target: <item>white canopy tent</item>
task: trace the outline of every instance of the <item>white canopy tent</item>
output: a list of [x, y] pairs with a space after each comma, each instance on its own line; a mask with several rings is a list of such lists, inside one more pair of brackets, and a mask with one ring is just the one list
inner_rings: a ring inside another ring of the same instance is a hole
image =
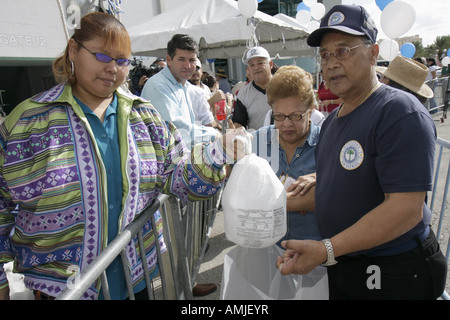
[[65, 31], [64, 22], [61, 16], [58, 6], [54, 0], [34, 1], [36, 0], [23, 0], [19, 1], [11, 0], [1, 1], [0, 18], [0, 63], [3, 65], [20, 64], [49, 64], [57, 56], [61, 54], [64, 49], [67, 42]]
[[216, 58], [240, 58], [249, 47], [255, 44], [255, 38], [259, 45], [267, 49], [272, 57], [295, 56], [313, 56], [314, 52], [306, 43], [308, 32], [303, 28], [278, 19], [259, 11], [254, 16], [254, 24], [239, 11], [237, 2], [233, 0], [189, 0], [182, 6], [164, 12], [151, 18], [146, 22], [128, 29], [131, 37], [133, 54], [137, 56], [165, 56], [168, 42], [174, 34], [180, 33], [192, 36], [199, 44], [201, 57], [205, 59]]
[[1, 0], [0, 17], [0, 66], [10, 66], [14, 65], [23, 66], [49, 65], [57, 56], [61, 55], [66, 46], [68, 40], [82, 16], [91, 11], [98, 10], [101, 6], [103, 10], [110, 8], [102, 1], [96, 0], [15, 0]]

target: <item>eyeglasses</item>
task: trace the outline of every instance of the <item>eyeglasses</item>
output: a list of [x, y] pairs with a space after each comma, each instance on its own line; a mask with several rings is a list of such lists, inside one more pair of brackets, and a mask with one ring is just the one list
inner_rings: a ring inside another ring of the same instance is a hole
[[272, 116], [275, 121], [283, 122], [286, 118], [288, 118], [292, 121], [299, 121], [303, 119], [308, 111], [307, 109], [303, 114], [302, 114], [298, 112], [289, 114], [290, 115], [278, 114], [273, 114]]
[[321, 59], [321, 63], [324, 64], [328, 63], [329, 59], [331, 55], [334, 55], [337, 60], [344, 60], [348, 58], [350, 54], [351, 50], [352, 50], [361, 46], [366, 45], [364, 44], [360, 44], [358, 45], [350, 48], [348, 47], [344, 47], [338, 48], [331, 52], [320, 52], [319, 54]]
[[81, 47], [85, 49], [90, 53], [95, 56], [96, 60], [100, 62], [106, 63], [110, 63], [113, 59], [119, 67], [125, 67], [130, 65], [131, 61], [131, 60], [124, 58], [118, 58], [116, 59], [109, 56], [105, 54], [101, 53], [95, 53], [91, 51], [87, 48], [81, 43], [79, 41], [75, 40]]

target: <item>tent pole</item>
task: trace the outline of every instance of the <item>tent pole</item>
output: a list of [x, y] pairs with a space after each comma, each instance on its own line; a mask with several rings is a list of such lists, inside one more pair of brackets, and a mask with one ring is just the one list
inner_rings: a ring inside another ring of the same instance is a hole
[[61, 1], [62, 0], [57, 0], [58, 5], [60, 12], [60, 14], [64, 28], [64, 32], [66, 37], [66, 39], [68, 42], [70, 37], [69, 34], [65, 17], [63, 7]]

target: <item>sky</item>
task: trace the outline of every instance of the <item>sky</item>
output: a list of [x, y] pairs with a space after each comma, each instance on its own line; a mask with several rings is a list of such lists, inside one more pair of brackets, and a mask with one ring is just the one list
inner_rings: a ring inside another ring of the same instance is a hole
[[[434, 43], [437, 36], [441, 36], [450, 35], [450, 1], [446, 0], [393, 0], [396, 1], [402, 1], [410, 3], [416, 11], [416, 18], [413, 25], [410, 30], [406, 32], [403, 36], [408, 36], [419, 35], [422, 39], [422, 43], [424, 47]], [[369, 13], [374, 20], [378, 28], [378, 39], [388, 39], [381, 28], [380, 19], [382, 11], [380, 9], [376, 4], [375, 0], [342, 0], [342, 4], [358, 4], [363, 6]]]

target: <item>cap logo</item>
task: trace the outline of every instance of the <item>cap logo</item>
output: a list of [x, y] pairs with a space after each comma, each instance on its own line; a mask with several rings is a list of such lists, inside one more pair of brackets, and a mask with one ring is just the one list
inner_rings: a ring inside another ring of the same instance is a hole
[[332, 26], [340, 24], [345, 20], [345, 15], [341, 12], [337, 11], [330, 15], [329, 19], [328, 20], [328, 26]]

